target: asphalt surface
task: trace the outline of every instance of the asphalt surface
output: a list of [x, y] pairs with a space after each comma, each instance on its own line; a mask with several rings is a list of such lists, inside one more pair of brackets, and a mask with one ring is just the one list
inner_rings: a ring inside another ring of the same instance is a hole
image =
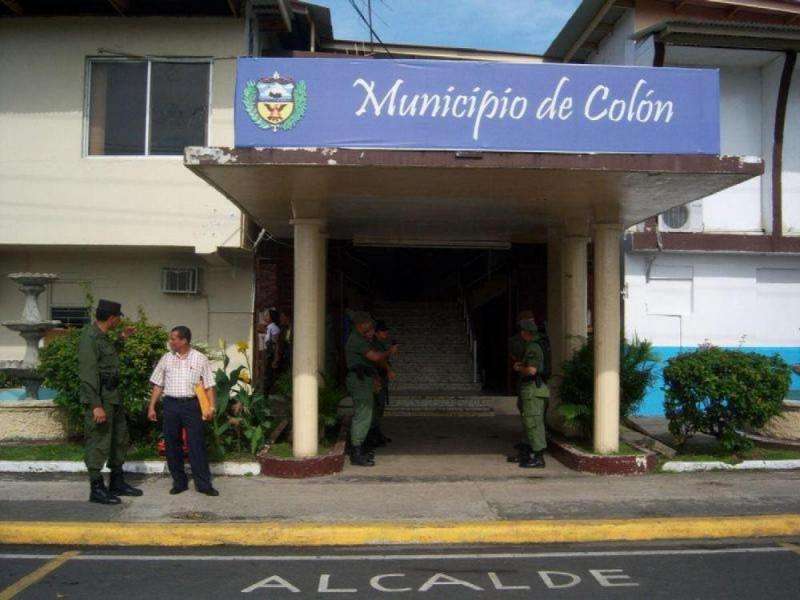
[[[224, 598], [239, 597], [285, 598], [314, 597], [376, 598], [385, 595], [443, 598], [692, 598], [745, 598], [796, 599], [800, 594], [800, 540], [741, 540], [725, 542], [464, 547], [396, 547], [289, 549], [183, 549], [0, 547], [0, 598], [41, 599], [65, 598], [98, 599]], [[58, 558], [63, 552], [77, 550], [81, 552], [13, 596], [8, 587]]]

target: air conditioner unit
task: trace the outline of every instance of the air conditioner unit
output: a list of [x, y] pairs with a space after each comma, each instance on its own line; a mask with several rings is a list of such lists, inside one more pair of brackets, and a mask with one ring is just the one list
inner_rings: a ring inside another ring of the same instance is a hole
[[667, 232], [703, 232], [702, 200], [672, 208], [659, 215], [659, 230]]
[[189, 268], [171, 268], [162, 268], [161, 289], [162, 293], [191, 294], [197, 294], [199, 287], [199, 269], [195, 267]]

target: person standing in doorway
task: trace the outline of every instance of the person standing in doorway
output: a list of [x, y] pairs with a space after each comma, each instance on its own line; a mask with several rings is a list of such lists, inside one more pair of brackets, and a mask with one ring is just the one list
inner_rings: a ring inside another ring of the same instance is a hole
[[[395, 379], [395, 374], [388, 359], [377, 364], [378, 377], [380, 382], [380, 390], [374, 394], [374, 406], [372, 422], [367, 438], [367, 447], [384, 447], [392, 440], [383, 434], [381, 427], [381, 423], [385, 409], [389, 402], [389, 382]], [[378, 320], [375, 325], [375, 333], [372, 345], [373, 349], [382, 353], [388, 352], [392, 345], [389, 338], [390, 334], [388, 327], [384, 321]]]
[[[100, 299], [95, 312], [95, 322], [82, 329], [78, 349], [80, 388], [80, 398], [85, 410], [85, 462], [90, 478], [90, 502], [105, 504], [120, 504], [119, 496], [141, 496], [144, 492], [129, 485], [124, 479], [123, 466], [130, 443], [126, 413], [120, 397], [119, 389], [120, 377], [118, 351], [107, 334], [119, 325], [123, 316], [120, 303]], [[105, 486], [101, 471], [106, 462], [111, 472], [109, 488]], [[123, 340], [133, 333], [134, 329], [128, 326], [121, 334]]]
[[528, 444], [520, 452], [519, 466], [523, 468], [543, 468], [545, 464], [543, 456], [543, 452], [546, 447], [545, 416], [546, 405], [549, 397], [549, 390], [543, 378], [543, 373], [545, 361], [544, 352], [538, 340], [538, 331], [534, 319], [522, 321], [521, 328], [521, 335], [525, 343], [525, 349], [521, 360], [513, 364], [513, 368], [520, 376], [519, 397], [522, 408], [522, 421]]
[[347, 374], [346, 381], [347, 389], [353, 401], [354, 413], [351, 425], [350, 448], [351, 464], [359, 466], [374, 466], [374, 461], [364, 446], [372, 421], [374, 399], [373, 394], [379, 382], [376, 364], [386, 360], [397, 351], [394, 345], [385, 352], [379, 352], [370, 345], [375, 335], [371, 317], [366, 312], [355, 312], [352, 318], [354, 326], [345, 345], [345, 354], [347, 366]]
[[153, 386], [148, 411], [148, 418], [153, 422], [157, 421], [156, 405], [163, 393], [163, 433], [165, 438], [167, 461], [173, 484], [169, 494], [179, 494], [188, 489], [188, 479], [185, 472], [182, 439], [182, 429], [186, 429], [188, 437], [189, 458], [196, 491], [209, 496], [219, 496], [218, 491], [213, 487], [204, 442], [204, 426], [200, 405], [195, 389], [198, 384], [204, 387], [213, 407], [216, 403], [214, 375], [207, 357], [191, 347], [191, 330], [185, 326], [177, 326], [171, 330], [169, 338], [170, 351], [162, 357], [153, 372], [150, 381]]
[[[509, 365], [512, 367], [523, 359], [526, 344], [522, 335], [522, 323], [535, 317], [532, 310], [523, 310], [518, 313], [516, 324], [516, 332], [508, 341]], [[526, 438], [524, 440], [516, 444], [517, 455], [508, 456], [508, 462], [519, 462], [523, 456], [531, 452]], [[519, 377], [515, 376], [516, 383], [517, 409], [522, 417], [522, 404], [519, 385], [520, 385]]]
[[266, 398], [268, 397], [273, 387], [279, 371], [282, 350], [281, 337], [281, 330], [278, 324], [279, 318], [278, 311], [271, 307], [266, 313], [264, 320], [259, 326], [259, 332], [258, 336], [259, 344], [259, 349], [263, 354], [262, 392]]

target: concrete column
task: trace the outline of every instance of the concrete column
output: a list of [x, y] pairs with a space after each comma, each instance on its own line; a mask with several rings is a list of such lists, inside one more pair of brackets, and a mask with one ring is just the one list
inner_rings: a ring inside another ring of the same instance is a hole
[[604, 454], [617, 451], [619, 447], [620, 359], [621, 326], [620, 317], [620, 239], [622, 228], [619, 224], [597, 224], [594, 229], [594, 336], [594, 418], [593, 439], [595, 452]]
[[550, 394], [550, 399], [547, 410], [547, 424], [559, 431], [564, 432], [564, 421], [557, 410], [560, 400], [558, 393], [561, 380], [561, 370], [563, 359], [564, 333], [564, 320], [562, 282], [563, 278], [562, 259], [562, 239], [565, 232], [560, 228], [552, 228], [548, 230], [547, 249], [547, 329], [550, 342], [551, 362], [551, 373], [549, 382]]
[[317, 282], [318, 302], [318, 320], [317, 343], [317, 355], [318, 371], [321, 375], [325, 372], [326, 364], [326, 336], [327, 330], [326, 326], [327, 306], [326, 298], [327, 270], [327, 234], [321, 231], [318, 241], [318, 261], [319, 266]]
[[563, 360], [568, 360], [587, 338], [587, 314], [588, 280], [587, 249], [588, 237], [584, 235], [577, 235], [569, 232], [563, 241], [562, 254], [563, 275], [562, 287], [564, 310]]
[[292, 221], [294, 228], [294, 300], [292, 373], [293, 377], [293, 455], [300, 458], [316, 456], [318, 451], [318, 371], [319, 299], [318, 288], [320, 264], [320, 219], [302, 219]]

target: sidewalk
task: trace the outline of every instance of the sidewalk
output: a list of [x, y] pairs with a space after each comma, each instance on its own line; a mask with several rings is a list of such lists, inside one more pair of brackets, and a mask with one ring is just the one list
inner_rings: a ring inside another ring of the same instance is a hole
[[[169, 496], [170, 479], [163, 476], [130, 476], [130, 480], [143, 487], [144, 497], [124, 499], [120, 506], [103, 506], [87, 503], [88, 485], [83, 475], [0, 475], [0, 543], [5, 526], [16, 522], [29, 523], [31, 528], [67, 522], [75, 540], [83, 523], [98, 522], [127, 530], [139, 523], [144, 531], [158, 525], [179, 535], [215, 527], [226, 536], [271, 540], [276, 530], [282, 532], [280, 540], [295, 539], [296, 532], [316, 528], [308, 543], [347, 543], [354, 540], [394, 539], [406, 544], [445, 539], [464, 542], [475, 540], [529, 541], [599, 539], [664, 539], [675, 537], [735, 537], [741, 534], [800, 535], [800, 472], [721, 472], [627, 476], [594, 476], [571, 471], [548, 456], [546, 470], [524, 470], [504, 460], [519, 427], [514, 418], [480, 418], [450, 419], [445, 430], [432, 419], [403, 418], [387, 422], [386, 433], [396, 441], [378, 454], [378, 466], [370, 468], [347, 467], [342, 474], [309, 480], [284, 480], [259, 477], [216, 477], [215, 484], [222, 494], [215, 499], [190, 491], [177, 496]], [[626, 533], [576, 531], [605, 526], [609, 519], [626, 519]], [[704, 517], [744, 517], [720, 527]], [[357, 537], [341, 533], [362, 527]], [[674, 526], [682, 519], [690, 524], [682, 529]], [[439, 527], [437, 535], [423, 533]]]

